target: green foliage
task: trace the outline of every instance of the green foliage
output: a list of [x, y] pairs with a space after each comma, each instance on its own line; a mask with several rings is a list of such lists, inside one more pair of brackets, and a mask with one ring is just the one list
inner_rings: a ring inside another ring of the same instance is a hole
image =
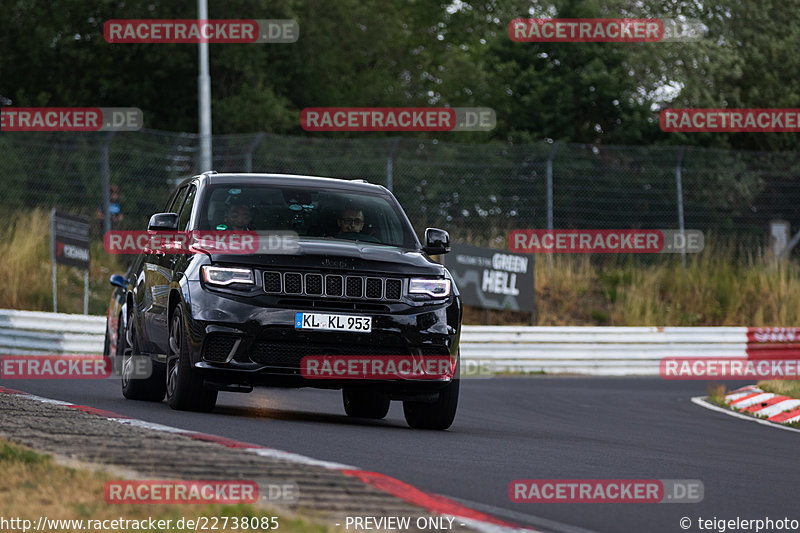
[[[800, 63], [798, 55], [800, 4], [778, 0], [737, 0], [649, 2], [622, 0], [515, 0], [445, 3], [410, 0], [391, 2], [292, 0], [232, 0], [209, 3], [210, 18], [284, 18], [298, 20], [301, 38], [294, 44], [231, 44], [210, 46], [214, 133], [263, 132], [305, 134], [299, 127], [299, 112], [307, 106], [478, 106], [495, 108], [499, 122], [492, 133], [468, 132], [447, 134], [450, 141], [479, 142], [494, 139], [528, 142], [549, 138], [569, 142], [616, 144], [673, 144], [776, 150], [797, 149], [796, 134], [663, 133], [658, 129], [657, 114], [662, 107], [800, 107]], [[197, 47], [189, 44], [109, 44], [103, 38], [103, 23], [109, 19], [196, 18], [195, 0], [149, 0], [145, 2], [119, 2], [115, 0], [13, 0], [4, 4], [0, 32], [0, 93], [18, 106], [129, 106], [143, 109], [147, 128], [177, 131], [197, 131]], [[709, 30], [700, 42], [656, 43], [516, 43], [508, 38], [508, 22], [516, 17], [635, 17], [699, 19]], [[381, 137], [389, 134], [336, 133], [324, 137], [366, 136]]]
[[0, 463], [15, 463], [29, 465], [49, 464], [51, 461], [51, 456], [37, 453], [24, 447], [6, 442], [0, 443]]

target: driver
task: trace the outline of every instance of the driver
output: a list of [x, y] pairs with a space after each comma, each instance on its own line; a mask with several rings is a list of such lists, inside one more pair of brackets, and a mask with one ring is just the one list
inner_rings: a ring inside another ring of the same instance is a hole
[[249, 231], [252, 220], [252, 211], [249, 205], [240, 200], [232, 203], [228, 208], [225, 219], [225, 223], [228, 230], [239, 231]]
[[363, 211], [356, 209], [345, 209], [338, 214], [337, 224], [339, 231], [334, 237], [340, 239], [368, 241], [369, 242], [380, 242], [376, 238], [371, 235], [362, 232], [365, 221]]

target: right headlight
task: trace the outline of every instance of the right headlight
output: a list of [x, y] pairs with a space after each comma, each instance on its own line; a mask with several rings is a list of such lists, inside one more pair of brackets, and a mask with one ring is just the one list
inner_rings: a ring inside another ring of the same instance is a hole
[[443, 298], [449, 296], [451, 291], [451, 281], [448, 279], [434, 279], [414, 278], [410, 280], [409, 287], [409, 294], [418, 294], [427, 295], [436, 298]]

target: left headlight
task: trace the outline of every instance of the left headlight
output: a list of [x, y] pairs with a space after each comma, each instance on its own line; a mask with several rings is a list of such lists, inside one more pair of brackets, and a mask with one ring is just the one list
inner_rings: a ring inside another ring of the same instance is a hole
[[213, 285], [224, 286], [235, 284], [254, 284], [254, 278], [252, 269], [223, 267], [207, 266], [202, 267], [203, 278], [206, 282]]
[[451, 281], [448, 279], [428, 279], [416, 278], [410, 280], [409, 287], [409, 294], [422, 294], [437, 298], [441, 298], [449, 296], [451, 291]]

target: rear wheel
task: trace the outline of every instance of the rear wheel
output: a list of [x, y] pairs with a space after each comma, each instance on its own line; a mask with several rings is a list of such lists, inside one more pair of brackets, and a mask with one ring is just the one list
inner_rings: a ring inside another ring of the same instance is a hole
[[166, 392], [168, 405], [172, 408], [178, 410], [209, 412], [214, 409], [219, 391], [205, 388], [202, 377], [195, 371], [191, 364], [189, 352], [189, 345], [184, 326], [181, 307], [177, 306], [175, 310], [169, 331], [169, 355], [167, 361]]
[[106, 356], [110, 356], [110, 337], [108, 324], [107, 324], [104, 341], [104, 346], [103, 355]]
[[[122, 358], [121, 379], [123, 396], [128, 399], [159, 402], [163, 400], [165, 393], [164, 373], [157, 364], [152, 366], [152, 373], [148, 378], [138, 379], [132, 377], [135, 356], [141, 357], [135, 327], [131, 316], [127, 321], [128, 327], [126, 332], [122, 316], [118, 322], [117, 335], [116, 356]], [[130, 345], [127, 338], [130, 337]]]
[[390, 405], [390, 401], [387, 396], [367, 389], [353, 388], [343, 388], [343, 402], [345, 411], [348, 416], [360, 418], [378, 419], [382, 419], [387, 415]]

